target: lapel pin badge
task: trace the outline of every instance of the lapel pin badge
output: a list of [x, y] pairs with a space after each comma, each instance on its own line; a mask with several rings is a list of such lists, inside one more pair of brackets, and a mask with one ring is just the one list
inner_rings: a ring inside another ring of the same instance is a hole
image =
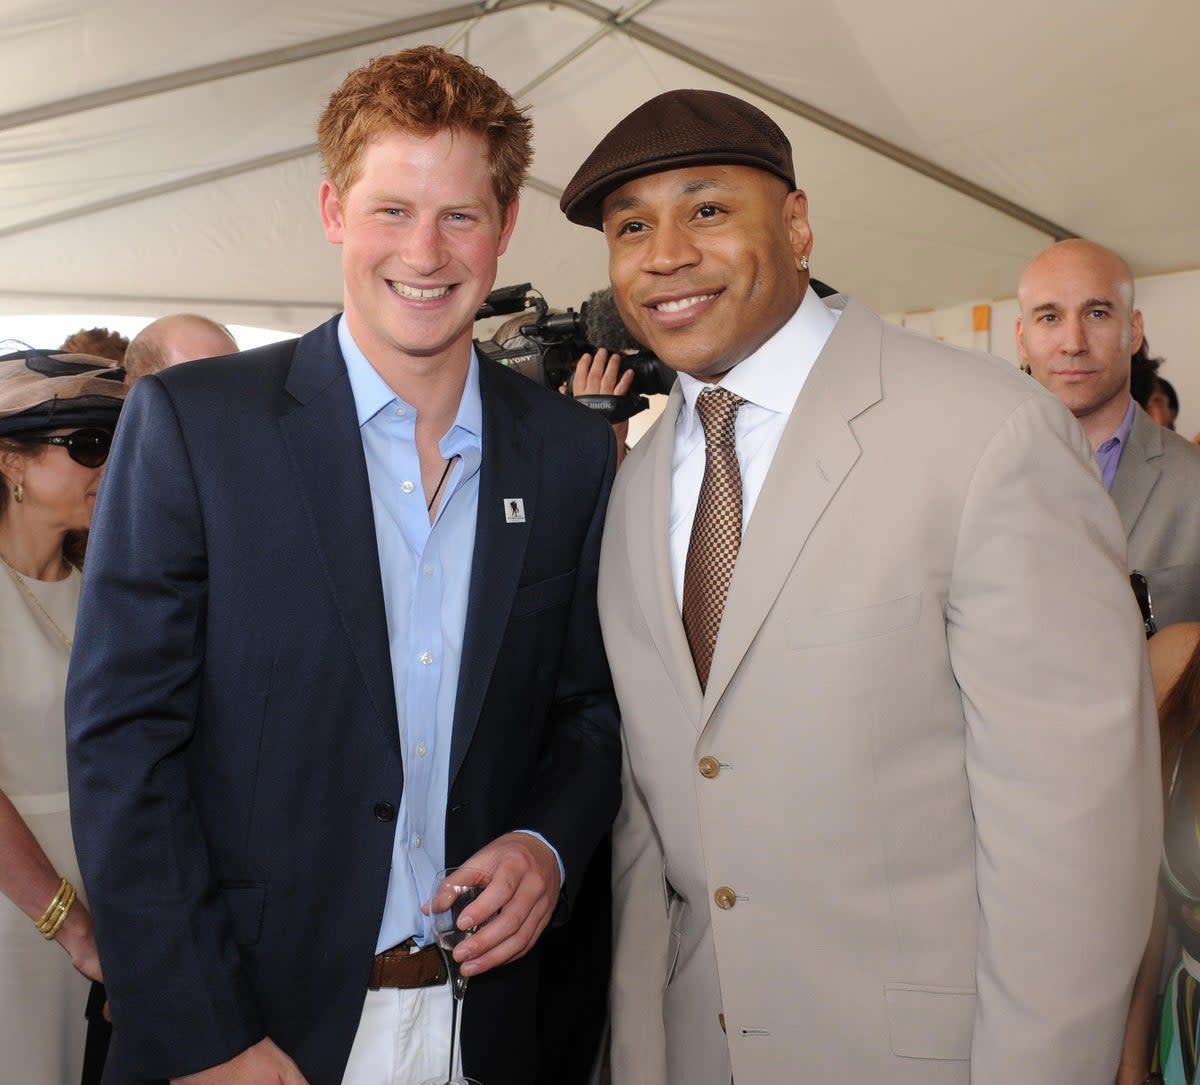
[[518, 524], [526, 522], [523, 498], [504, 498], [503, 503], [504, 513], [506, 522], [512, 524]]

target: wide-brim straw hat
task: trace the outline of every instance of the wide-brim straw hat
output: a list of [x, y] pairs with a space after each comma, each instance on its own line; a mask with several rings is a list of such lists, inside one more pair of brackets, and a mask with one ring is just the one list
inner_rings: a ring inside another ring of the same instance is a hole
[[128, 390], [124, 382], [125, 371], [117, 363], [96, 356], [29, 349], [0, 356], [0, 436], [15, 436], [61, 428], [97, 426], [110, 429], [115, 425]]

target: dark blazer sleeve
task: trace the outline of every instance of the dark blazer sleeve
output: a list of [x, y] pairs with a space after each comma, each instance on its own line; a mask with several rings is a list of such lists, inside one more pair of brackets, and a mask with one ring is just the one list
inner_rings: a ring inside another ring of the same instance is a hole
[[204, 520], [188, 450], [172, 399], [155, 377], [139, 381], [126, 403], [96, 505], [67, 692], [68, 765], [72, 822], [79, 861], [94, 913], [105, 979], [128, 1071], [146, 1076], [181, 1075], [226, 1061], [265, 1035], [249, 982], [242, 972], [225, 902], [216, 889], [184, 755], [195, 735], [201, 708], [208, 581]]
[[597, 602], [599, 554], [607, 505], [615, 468], [615, 446], [610, 425], [605, 424], [595, 441], [602, 442], [591, 462], [603, 466], [591, 479], [576, 476], [575, 485], [588, 484], [594, 497], [594, 508], [578, 554], [577, 570], [561, 660], [556, 675], [544, 746], [518, 827], [538, 831], [558, 849], [566, 874], [564, 902], [573, 901], [590, 857], [614, 819], [620, 800], [620, 747], [618, 711], [600, 631]]

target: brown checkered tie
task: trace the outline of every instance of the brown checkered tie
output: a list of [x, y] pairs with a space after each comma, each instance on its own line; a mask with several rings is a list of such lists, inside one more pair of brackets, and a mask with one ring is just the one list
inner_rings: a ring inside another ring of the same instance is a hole
[[746, 401], [721, 387], [701, 392], [695, 406], [704, 430], [706, 461], [685, 566], [682, 619], [702, 690], [706, 687], [727, 594], [741, 541], [742, 525], [742, 483], [735, 448], [735, 422], [739, 407]]

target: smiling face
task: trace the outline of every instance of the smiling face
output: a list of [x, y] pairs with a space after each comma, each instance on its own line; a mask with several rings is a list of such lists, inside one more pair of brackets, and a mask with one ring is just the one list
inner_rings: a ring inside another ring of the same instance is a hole
[[346, 319], [356, 343], [376, 366], [415, 361], [425, 368], [467, 364], [475, 314], [495, 281], [498, 257], [505, 251], [518, 210], [515, 199], [504, 214], [497, 200], [487, 162], [485, 140], [477, 134], [443, 129], [428, 137], [391, 129], [375, 137], [362, 154], [360, 175], [347, 192], [340, 193], [326, 180], [319, 193], [322, 219], [327, 239], [342, 246]]
[[760, 347], [783, 326], [800, 305], [808, 276], [798, 268], [813, 246], [805, 195], [763, 170], [738, 164], [675, 169], [631, 180], [608, 195], [603, 203], [603, 225], [610, 252], [610, 275], [620, 314], [633, 335], [669, 366], [703, 380], [714, 381]]
[[1038, 257], [1024, 271], [1018, 289], [1020, 312], [1016, 327], [1019, 354], [1035, 378], [1058, 397], [1082, 423], [1095, 417], [1104, 422], [1096, 431], [1107, 429], [1110, 420], [1115, 431], [1128, 406], [1132, 354], [1140, 345], [1142, 337], [1142, 314], [1133, 308], [1133, 280], [1127, 265], [1117, 254], [1087, 241], [1075, 240], [1057, 243]]

